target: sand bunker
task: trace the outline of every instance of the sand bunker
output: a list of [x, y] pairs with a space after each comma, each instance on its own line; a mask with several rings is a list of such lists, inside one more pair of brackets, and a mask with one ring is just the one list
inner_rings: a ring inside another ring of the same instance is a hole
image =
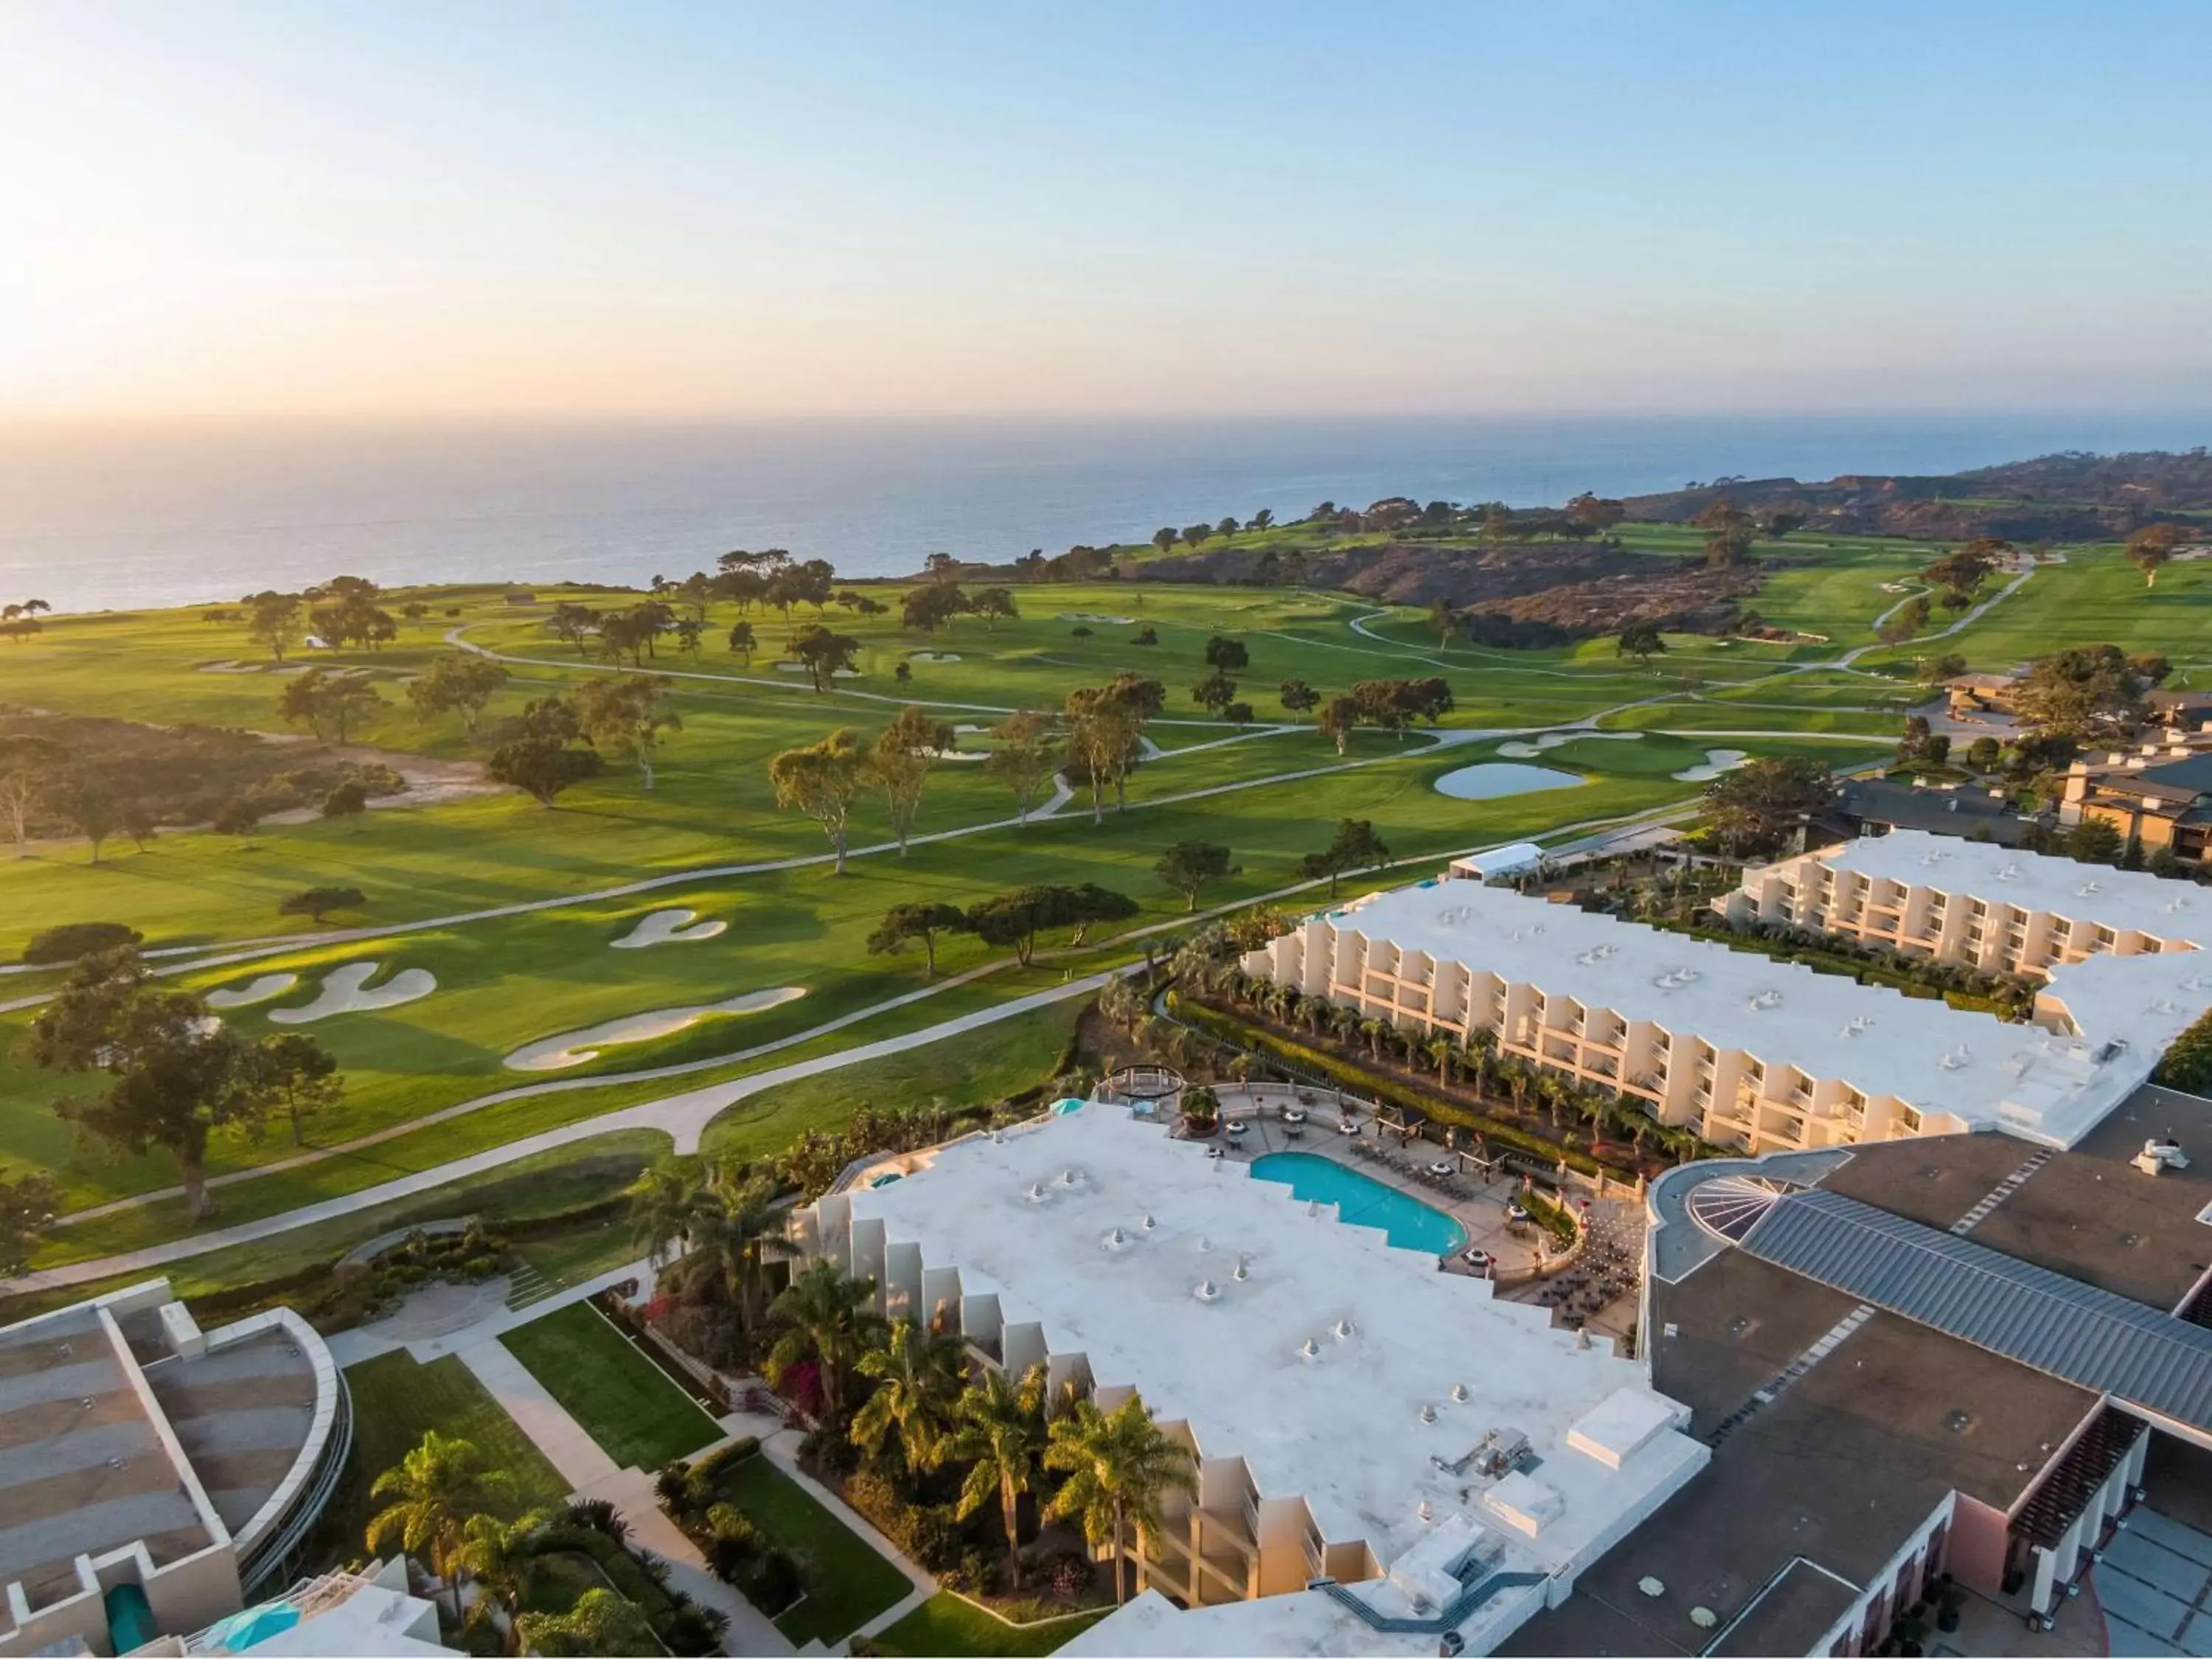
[[1497, 751], [1500, 756], [1518, 759], [1532, 758], [1543, 751], [1573, 742], [1589, 739], [1626, 741], [1639, 741], [1644, 734], [1635, 732], [1572, 731], [1546, 733], [1530, 741], [1516, 741], [1501, 744]]
[[923, 650], [908, 653], [908, 660], [927, 663], [957, 663], [963, 659], [960, 653]]
[[974, 735], [985, 733], [995, 729], [986, 726], [969, 724], [961, 724], [954, 726], [955, 735]]
[[214, 673], [255, 673], [263, 672], [266, 665], [256, 662], [249, 663], [233, 659], [198, 665], [198, 672]]
[[940, 762], [963, 763], [983, 762], [990, 757], [984, 751], [926, 749], [921, 752], [928, 758]]
[[1674, 780], [1686, 781], [1711, 781], [1743, 763], [1747, 757], [1744, 751], [1723, 749], [1706, 750], [1705, 762], [1671, 774]]
[[436, 979], [428, 969], [404, 969], [375, 988], [363, 988], [383, 965], [380, 961], [349, 963], [325, 977], [317, 1000], [302, 1006], [274, 1010], [267, 1016], [272, 1024], [306, 1024], [344, 1012], [376, 1011], [398, 1006], [427, 997], [436, 988]]
[[696, 911], [689, 908], [671, 908], [653, 912], [641, 918], [629, 933], [610, 942], [611, 948], [641, 949], [665, 943], [703, 941], [718, 936], [726, 930], [726, 922], [721, 920], [697, 921]]
[[702, 1019], [718, 1014], [746, 1014], [765, 1011], [806, 994], [803, 988], [784, 987], [744, 994], [716, 1004], [647, 1012], [534, 1042], [510, 1054], [504, 1062], [510, 1070], [540, 1071], [560, 1069], [590, 1062], [605, 1047], [655, 1040], [682, 1031]]
[[1113, 616], [1093, 613], [1060, 613], [1058, 620], [1072, 622], [1103, 623], [1111, 625], [1131, 625], [1135, 618], [1121, 616]]
[[[780, 672], [803, 674], [811, 672], [807, 664], [798, 662], [779, 661], [773, 665]], [[834, 678], [860, 678], [859, 670], [838, 668], [832, 671]]]
[[241, 1007], [268, 1000], [290, 990], [298, 981], [298, 975], [287, 972], [261, 975], [241, 986], [219, 988], [207, 994], [204, 1000], [210, 1007], [225, 1009]]

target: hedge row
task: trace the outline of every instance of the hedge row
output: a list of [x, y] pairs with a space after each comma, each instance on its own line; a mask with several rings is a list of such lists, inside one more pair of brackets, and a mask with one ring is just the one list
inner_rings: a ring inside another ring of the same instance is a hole
[[1563, 1159], [1571, 1167], [1588, 1175], [1600, 1174], [1602, 1165], [1586, 1153], [1568, 1148], [1331, 1054], [1296, 1041], [1235, 1014], [1170, 991], [1167, 1000], [1168, 1012], [1194, 1028], [1231, 1043], [1261, 1052], [1290, 1066], [1316, 1072], [1340, 1085], [1390, 1104], [1420, 1111], [1435, 1120], [1466, 1127], [1498, 1144], [1554, 1164]]

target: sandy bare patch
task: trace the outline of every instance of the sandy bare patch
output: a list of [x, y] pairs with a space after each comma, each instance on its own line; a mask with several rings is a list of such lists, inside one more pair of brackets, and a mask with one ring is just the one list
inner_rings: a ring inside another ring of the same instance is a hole
[[264, 1001], [289, 991], [299, 982], [297, 974], [286, 972], [260, 975], [242, 985], [222, 988], [207, 993], [204, 1000], [210, 1007], [226, 1009], [241, 1007]]
[[671, 908], [654, 911], [641, 918], [628, 933], [609, 942], [611, 948], [641, 949], [665, 943], [696, 942], [713, 939], [726, 931], [727, 924], [722, 920], [696, 921], [696, 912], [689, 908]]
[[1743, 751], [1724, 749], [1708, 749], [1705, 762], [1671, 774], [1674, 780], [1686, 781], [1705, 781], [1713, 780], [1742, 764], [1748, 756]]
[[702, 1019], [718, 1014], [747, 1014], [765, 1011], [805, 995], [803, 988], [784, 987], [744, 994], [719, 1003], [646, 1012], [534, 1042], [510, 1054], [504, 1062], [509, 1069], [539, 1072], [560, 1069], [590, 1062], [606, 1047], [655, 1040], [683, 1031]]
[[1061, 621], [1085, 623], [1095, 623], [1117, 626], [1133, 624], [1135, 619], [1128, 617], [1106, 615], [1093, 613], [1060, 613], [1058, 619]]
[[301, 1006], [273, 1010], [267, 1017], [272, 1024], [294, 1024], [308, 1023], [341, 1013], [379, 1011], [425, 998], [437, 988], [434, 975], [423, 969], [402, 969], [382, 985], [368, 989], [367, 982], [383, 968], [380, 961], [349, 963], [325, 976], [317, 1000]]
[[[773, 665], [779, 672], [804, 674], [811, 672], [809, 666], [805, 663], [780, 661]], [[839, 668], [833, 671], [833, 677], [838, 678], [850, 678], [860, 677], [858, 670]]]
[[213, 673], [256, 673], [264, 672], [266, 665], [256, 662], [250, 663], [234, 659], [225, 659], [198, 665], [198, 672]]
[[908, 659], [915, 662], [931, 663], [956, 663], [963, 660], [961, 653], [924, 650], [908, 652]]

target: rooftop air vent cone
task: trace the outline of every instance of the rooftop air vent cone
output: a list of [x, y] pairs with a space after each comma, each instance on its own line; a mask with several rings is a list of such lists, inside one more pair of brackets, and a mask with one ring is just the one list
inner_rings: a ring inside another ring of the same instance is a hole
[[1419, 1520], [1425, 1523], [1431, 1522], [1434, 1517], [1433, 1505], [1427, 1498], [1422, 1498], [1417, 1506], [1417, 1514]]
[[1033, 1182], [1029, 1188], [1026, 1196], [1033, 1202], [1042, 1201], [1045, 1196], [1042, 1182]]
[[1663, 1582], [1654, 1577], [1646, 1576], [1639, 1580], [1638, 1587], [1640, 1592], [1648, 1597], [1655, 1599], [1665, 1594], [1665, 1586]]
[[1249, 1259], [1241, 1256], [1233, 1272], [1234, 1279], [1241, 1282], [1248, 1279], [1250, 1275]]
[[1218, 1298], [1220, 1295], [1219, 1288], [1209, 1279], [1200, 1280], [1193, 1292], [1195, 1297], [1203, 1302], [1211, 1302]]
[[1469, 1390], [1464, 1383], [1455, 1383], [1449, 1395], [1455, 1402], [1464, 1403], [1469, 1397]]
[[1425, 1424], [1433, 1424], [1438, 1416], [1436, 1408], [1432, 1403], [1424, 1402], [1419, 1409], [1419, 1416], [1421, 1422]]
[[1153, 1215], [1148, 1212], [1144, 1217], [1141, 1223], [1142, 1229], [1148, 1231], [1155, 1230], [1158, 1224]]
[[1320, 1351], [1317, 1342], [1310, 1336], [1303, 1343], [1298, 1351], [1300, 1356], [1303, 1359], [1310, 1361], [1317, 1358]]
[[1341, 1318], [1336, 1323], [1334, 1328], [1334, 1335], [1339, 1341], [1347, 1340], [1353, 1333], [1353, 1325], [1348, 1318]]

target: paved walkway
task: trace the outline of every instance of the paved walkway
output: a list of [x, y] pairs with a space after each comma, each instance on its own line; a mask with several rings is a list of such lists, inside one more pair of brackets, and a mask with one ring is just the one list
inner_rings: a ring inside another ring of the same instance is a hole
[[911, 1586], [908, 1595], [862, 1626], [832, 1651], [848, 1653], [852, 1638], [872, 1638], [914, 1611], [937, 1593], [939, 1587], [934, 1577], [909, 1559], [869, 1522], [799, 1466], [798, 1453], [804, 1437], [797, 1430], [786, 1428], [762, 1441], [762, 1450], [779, 1469], [839, 1521], [902, 1572]]
[[729, 1655], [781, 1656], [794, 1653], [793, 1644], [738, 1591], [708, 1571], [700, 1551], [659, 1507], [651, 1475], [630, 1468], [580, 1488], [574, 1495], [577, 1499], [610, 1501], [628, 1525], [630, 1543], [661, 1559], [670, 1565], [669, 1588], [684, 1591], [697, 1602], [721, 1612], [730, 1620], [722, 1650]]
[[572, 1488], [580, 1489], [610, 1480], [621, 1471], [610, 1455], [501, 1343], [495, 1339], [478, 1341], [459, 1350], [458, 1357], [514, 1419]]

